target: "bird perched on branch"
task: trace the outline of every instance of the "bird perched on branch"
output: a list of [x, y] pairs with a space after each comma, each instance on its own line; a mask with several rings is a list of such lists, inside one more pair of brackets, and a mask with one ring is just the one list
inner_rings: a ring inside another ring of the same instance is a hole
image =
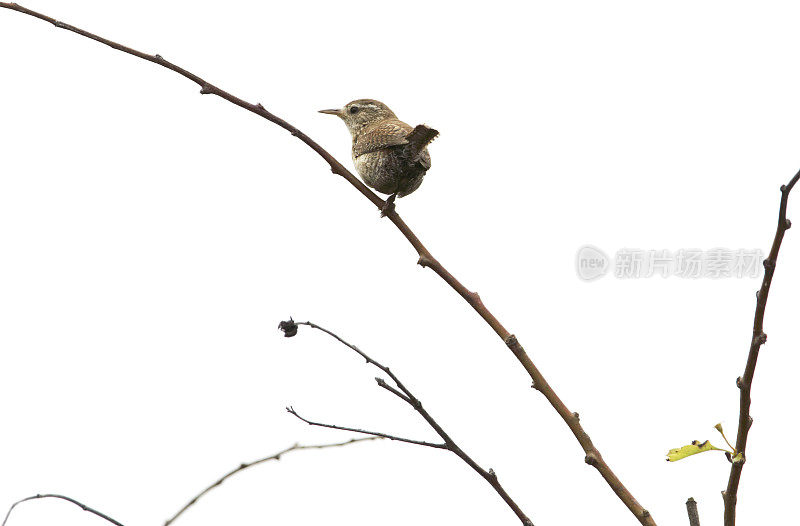
[[321, 110], [320, 113], [335, 115], [343, 120], [352, 136], [352, 157], [357, 171], [366, 184], [379, 192], [390, 195], [382, 211], [382, 217], [394, 209], [394, 201], [396, 197], [403, 197], [415, 191], [420, 185], [424, 176], [431, 165], [431, 158], [426, 146], [438, 135], [438, 131], [421, 124], [413, 127], [398, 119], [394, 113], [384, 104], [376, 100], [368, 99], [360, 99], [351, 102], [340, 109]]

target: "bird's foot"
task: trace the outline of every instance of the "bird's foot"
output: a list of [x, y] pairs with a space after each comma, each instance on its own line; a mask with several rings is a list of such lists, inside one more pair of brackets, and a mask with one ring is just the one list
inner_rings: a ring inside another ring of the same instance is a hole
[[381, 209], [381, 213], [380, 216], [383, 217], [395, 211], [395, 206], [394, 202], [396, 198], [397, 194], [396, 193], [389, 196], [386, 201], [384, 205]]

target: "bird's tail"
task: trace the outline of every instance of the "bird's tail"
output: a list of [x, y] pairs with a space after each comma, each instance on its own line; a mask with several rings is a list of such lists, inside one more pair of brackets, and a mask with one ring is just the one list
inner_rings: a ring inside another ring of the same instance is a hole
[[419, 151], [424, 148], [439, 135], [438, 131], [423, 124], [419, 124], [413, 129], [406, 138], [413, 149]]

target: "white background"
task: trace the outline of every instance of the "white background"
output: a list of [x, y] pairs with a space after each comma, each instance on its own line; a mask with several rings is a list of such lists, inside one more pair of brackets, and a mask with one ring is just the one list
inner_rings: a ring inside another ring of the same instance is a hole
[[[18, 13], [1, 10], [0, 32], [0, 509], [37, 492], [57, 492], [82, 500], [129, 526], [157, 526], [222, 472], [295, 443], [322, 443], [348, 439], [352, 434], [311, 428], [283, 412], [289, 403], [310, 418], [430, 440], [436, 437], [408, 407], [374, 384], [375, 371], [331, 339], [305, 328], [294, 340], [281, 337], [276, 324], [290, 315], [327, 326], [393, 368], [476, 461], [491, 468], [537, 526], [637, 523], [583, 456], [576, 441], [496, 335], [431, 271], [418, 267], [413, 249], [375, 208], [289, 133], [196, 87], [173, 73]], [[511, 3], [154, 1], [133, 2], [34, 0], [25, 5], [147, 52], [157, 53], [297, 125], [350, 167], [349, 137], [341, 121], [315, 112], [360, 97], [380, 98], [411, 124], [425, 122], [442, 132], [431, 148], [433, 166], [419, 192], [398, 202], [398, 210], [432, 252], [515, 333], [622, 480], [660, 525], [685, 523], [686, 497], [698, 499], [704, 525], [720, 524], [729, 463], [711, 452], [673, 465], [664, 461], [665, 451], [697, 438], [722, 443], [712, 426], [721, 421], [733, 439], [739, 407], [735, 379], [744, 370], [759, 279], [661, 279], [579, 281], [574, 266], [575, 251], [587, 242], [603, 249], [769, 248], [775, 228], [780, 188], [800, 167], [800, 73], [797, 67], [798, 10], [789, 3], [605, 2]], [[231, 524], [519, 524], [491, 488], [452, 454], [388, 441], [320, 452], [299, 452], [242, 474], [213, 491], [176, 522], [185, 526]], [[753, 425], [739, 499], [739, 525], [783, 522], [797, 492], [793, 477], [800, 334], [796, 317], [800, 284], [800, 232], [790, 230], [781, 253], [764, 327], [770, 338], [761, 353], [753, 393]], [[66, 502], [39, 501], [17, 507], [11, 526], [106, 524]], [[789, 206], [800, 225], [800, 192]]]

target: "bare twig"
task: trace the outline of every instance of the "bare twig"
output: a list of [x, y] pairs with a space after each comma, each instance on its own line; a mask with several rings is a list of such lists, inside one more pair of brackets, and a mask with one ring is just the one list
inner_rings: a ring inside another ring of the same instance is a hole
[[769, 255], [763, 262], [765, 271], [762, 283], [757, 295], [757, 302], [754, 320], [753, 333], [744, 374], [735, 381], [740, 391], [740, 411], [735, 451], [737, 455], [733, 458], [727, 488], [722, 493], [724, 504], [724, 526], [734, 526], [738, 488], [743, 467], [746, 461], [746, 449], [748, 434], [753, 422], [750, 412], [751, 390], [760, 347], [767, 341], [767, 335], [762, 331], [767, 301], [782, 241], [786, 231], [791, 227], [791, 223], [787, 218], [787, 209], [789, 194], [800, 178], [800, 171], [787, 184], [781, 187], [781, 197], [777, 229]]
[[366, 438], [351, 439], [344, 442], [316, 445], [302, 445], [296, 444], [270, 456], [259, 459], [248, 463], [244, 463], [224, 475], [203, 490], [194, 497], [169, 519], [165, 521], [164, 526], [168, 526], [172, 523], [197, 501], [214, 488], [219, 486], [229, 478], [242, 471], [268, 461], [275, 460], [280, 460], [282, 456], [293, 451], [313, 449], [323, 449], [347, 446], [359, 442], [370, 441], [379, 439], [379, 437], [364, 437]]
[[699, 514], [696, 501], [691, 497], [686, 501], [686, 506], [689, 519], [690, 526], [700, 526]]
[[292, 320], [281, 322], [280, 327], [287, 336], [296, 334], [298, 325], [305, 325], [319, 330], [331, 336], [360, 355], [368, 363], [379, 369], [389, 376], [398, 388], [393, 387], [381, 378], [375, 378], [377, 384], [407, 403], [422, 416], [425, 420], [443, 440], [444, 444], [433, 444], [394, 437], [380, 433], [369, 432], [327, 424], [321, 424], [307, 420], [299, 415], [291, 408], [286, 408], [290, 413], [309, 424], [324, 427], [367, 433], [392, 439], [448, 450], [456, 455], [490, 484], [517, 516], [524, 526], [533, 526], [532, 522], [505, 490], [499, 482], [496, 474], [492, 469], [486, 470], [479, 466], [470, 456], [466, 454], [444, 430], [441, 426], [427, 411], [422, 404], [388, 367], [381, 364], [370, 357], [356, 346], [345, 341], [334, 333], [311, 322], [295, 322]]
[[17, 505], [27, 501], [45, 498], [52, 498], [64, 500], [76, 505], [84, 510], [101, 518], [117, 526], [123, 526], [121, 523], [110, 517], [76, 500], [69, 497], [57, 494], [38, 494], [20, 500], [11, 505], [1, 525], [0, 526], [5, 526], [11, 513]]
[[[618, 497], [644, 526], [655, 526], [655, 522], [648, 511], [642, 507], [610, 468], [581, 425], [576, 413], [571, 412], [558, 396], [532, 361], [514, 335], [508, 331], [483, 303], [478, 293], [469, 290], [454, 277], [431, 253], [394, 210], [385, 214], [411, 244], [418, 256], [418, 264], [431, 269], [456, 291], [483, 319], [504, 342], [531, 377], [534, 387], [544, 396], [565, 422], [583, 449], [586, 463], [596, 468]], [[262, 105], [249, 103], [219, 88], [196, 75], [166, 60], [162, 56], [146, 54], [46, 16], [13, 3], [0, 2], [1, 7], [26, 14], [48, 22], [59, 28], [70, 31], [169, 69], [201, 86], [200, 93], [216, 95], [236, 105], [254, 113], [280, 126], [305, 143], [328, 163], [332, 172], [344, 178], [379, 209], [383, 209], [385, 202], [368, 188], [322, 147], [291, 124], [267, 111]]]
[[293, 407], [287, 407], [286, 411], [309, 425], [314, 426], [359, 433], [364, 434], [371, 435], [377, 438], [385, 438], [390, 440], [397, 441], [434, 448], [443, 449], [447, 449], [446, 444], [439, 444], [416, 440], [383, 433], [335, 425], [322, 423], [309, 420], [299, 415]]

